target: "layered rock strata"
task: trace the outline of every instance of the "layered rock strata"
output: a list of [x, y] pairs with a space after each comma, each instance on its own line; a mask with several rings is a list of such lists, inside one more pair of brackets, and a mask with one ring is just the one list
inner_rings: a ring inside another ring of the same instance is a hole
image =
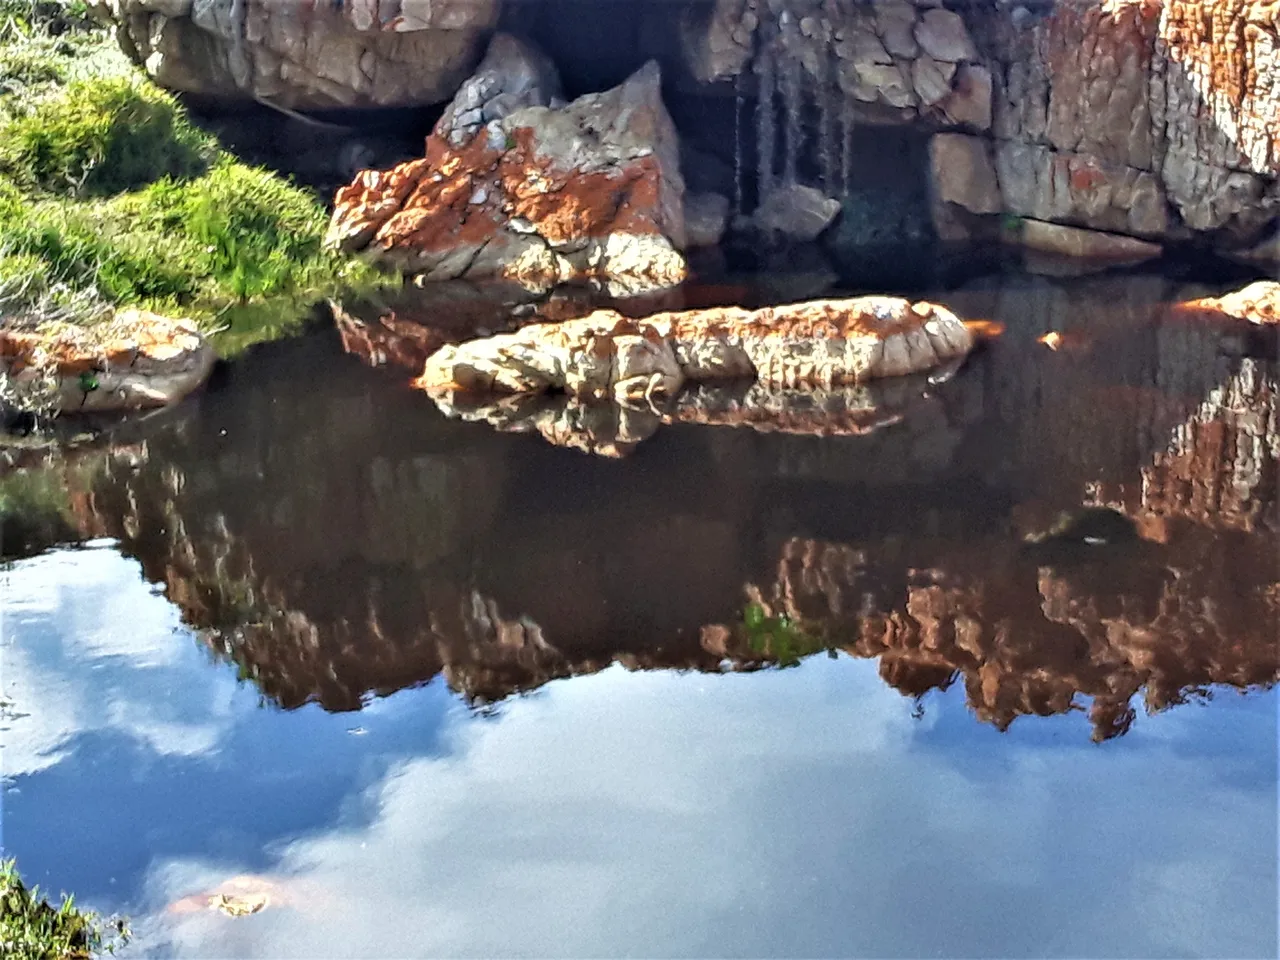
[[416, 385], [434, 394], [457, 392], [538, 393], [557, 390], [584, 397], [610, 397], [626, 402], [656, 394], [672, 396], [688, 381], [754, 380], [773, 387], [831, 387], [926, 371], [968, 354], [974, 338], [961, 320], [941, 306], [888, 297], [823, 301], [757, 310], [727, 308], [659, 314], [637, 321], [612, 311], [600, 311], [578, 321], [530, 326], [518, 332], [445, 347], [429, 358]]

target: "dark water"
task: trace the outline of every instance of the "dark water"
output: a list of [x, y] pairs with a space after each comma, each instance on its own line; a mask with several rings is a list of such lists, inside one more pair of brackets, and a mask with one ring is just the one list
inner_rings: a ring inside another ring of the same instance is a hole
[[[30, 880], [134, 917], [138, 954], [162, 956], [1275, 956], [1277, 944], [1277, 637], [1280, 632], [1280, 397], [1274, 335], [1211, 329], [1169, 315], [1165, 303], [1191, 292], [1157, 276], [1080, 279], [991, 278], [939, 296], [965, 314], [1008, 325], [952, 379], [892, 398], [900, 422], [858, 435], [819, 437], [687, 423], [659, 427], [614, 460], [447, 418], [406, 385], [414, 340], [396, 317], [341, 338], [333, 329], [251, 351], [193, 401], [23, 473], [55, 501], [40, 536], [62, 544], [8, 565], [3, 576], [4, 843]], [[239, 920], [202, 908], [210, 892], [267, 890], [269, 907]], [[1056, 351], [1036, 341], [1051, 329], [1069, 334]]]

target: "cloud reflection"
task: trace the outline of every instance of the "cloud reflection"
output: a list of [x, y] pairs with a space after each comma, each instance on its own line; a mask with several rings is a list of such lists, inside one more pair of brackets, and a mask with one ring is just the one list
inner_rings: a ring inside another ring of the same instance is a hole
[[[950, 701], [924, 724], [911, 720], [910, 705], [880, 684], [872, 665], [843, 658], [765, 674], [725, 677], [610, 671], [549, 685], [539, 696], [509, 702], [494, 718], [452, 716], [450, 757], [404, 761], [371, 790], [372, 822], [310, 837], [284, 849], [274, 879], [296, 892], [295, 905], [236, 923], [209, 913], [152, 921], [146, 937], [164, 953], [198, 956], [385, 956], [1108, 955], [1254, 955], [1275, 945], [1275, 775], [1261, 775], [1257, 755], [1207, 763], [1173, 744], [1136, 733], [1123, 751], [1002, 739], [999, 746], [936, 734], [967, 717]], [[233, 864], [170, 863], [155, 874], [156, 894], [170, 901], [236, 872]], [[1229, 737], [1259, 730], [1242, 707], [1213, 714]]]
[[3, 740], [3, 772], [10, 779], [49, 768], [74, 753], [76, 739], [98, 730], [127, 734], [161, 756], [199, 756], [213, 751], [230, 723], [235, 679], [225, 671], [209, 671], [197, 690], [183, 687], [191, 669], [188, 630], [181, 625], [179, 612], [142, 579], [137, 562], [124, 560], [107, 541], [98, 541], [81, 550], [56, 552], [24, 561], [0, 573], [0, 596], [3, 615], [0, 654], [3, 658], [3, 698], [12, 704]]

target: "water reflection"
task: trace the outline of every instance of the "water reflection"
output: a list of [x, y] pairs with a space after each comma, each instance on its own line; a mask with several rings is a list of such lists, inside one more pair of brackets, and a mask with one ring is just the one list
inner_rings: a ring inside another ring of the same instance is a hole
[[[684, 421], [663, 426], [619, 462], [444, 417], [403, 378], [344, 351], [349, 329], [253, 349], [202, 397], [24, 474], [50, 519], [4, 545], [80, 544], [11, 564], [1, 573], [6, 845], [33, 880], [134, 917], [141, 956], [1099, 956], [1269, 956], [1276, 941], [1275, 639], [1280, 620], [1278, 368], [1273, 343], [1165, 318], [1172, 287], [1149, 277], [1081, 283], [980, 284], [941, 299], [1009, 329], [951, 381], [919, 391], [896, 423], [827, 438]], [[234, 879], [273, 896], [263, 912], [234, 921], [210, 909], [177, 912]], [[1056, 350], [1039, 341], [1055, 329], [1077, 334]]]
[[[826, 649], [877, 658], [883, 679], [912, 699], [960, 683], [976, 717], [1005, 730], [1017, 717], [1086, 710], [1097, 740], [1129, 730], [1135, 695], [1153, 712], [1204, 695], [1210, 686], [1265, 687], [1276, 680], [1280, 596], [1277, 369], [1271, 343], [1169, 317], [1164, 305], [1180, 294], [1155, 276], [981, 283], [940, 298], [969, 316], [991, 317], [1009, 329], [948, 383], [903, 387], [891, 422], [827, 437], [734, 430], [678, 422], [651, 437], [625, 464], [587, 458], [441, 417], [402, 381], [340, 352], [334, 334], [260, 348], [230, 370], [228, 383], [146, 429], [143, 448], [110, 455], [74, 499], [80, 536], [114, 536], [223, 657], [284, 708], [315, 702], [338, 712], [438, 676], [476, 705], [619, 663], [630, 669], [753, 670]], [[1115, 543], [1064, 534], [1059, 521], [1087, 509], [1116, 511], [1134, 534]], [[1049, 350], [1044, 334], [1065, 329], [1080, 349]], [[752, 620], [785, 621], [790, 632], [752, 632]]]

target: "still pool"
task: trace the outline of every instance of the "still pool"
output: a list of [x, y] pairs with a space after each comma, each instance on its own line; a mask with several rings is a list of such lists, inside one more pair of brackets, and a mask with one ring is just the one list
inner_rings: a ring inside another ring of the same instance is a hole
[[[20, 545], [0, 572], [3, 844], [29, 881], [130, 918], [137, 938], [125, 955], [166, 957], [709, 956], [1274, 957], [1277, 945], [1277, 638], [1280, 634], [1280, 377], [1273, 339], [1188, 325], [1165, 309], [1183, 290], [1159, 275], [1080, 278], [994, 277], [936, 295], [966, 316], [992, 317], [1007, 328], [946, 383], [928, 385], [880, 429], [829, 437], [690, 423], [664, 426], [621, 457], [602, 457], [443, 416], [386, 357], [331, 327], [249, 351], [197, 398], [20, 471], [28, 512], [48, 515], [6, 535]], [[233, 918], [207, 905], [221, 891], [263, 907]]]

